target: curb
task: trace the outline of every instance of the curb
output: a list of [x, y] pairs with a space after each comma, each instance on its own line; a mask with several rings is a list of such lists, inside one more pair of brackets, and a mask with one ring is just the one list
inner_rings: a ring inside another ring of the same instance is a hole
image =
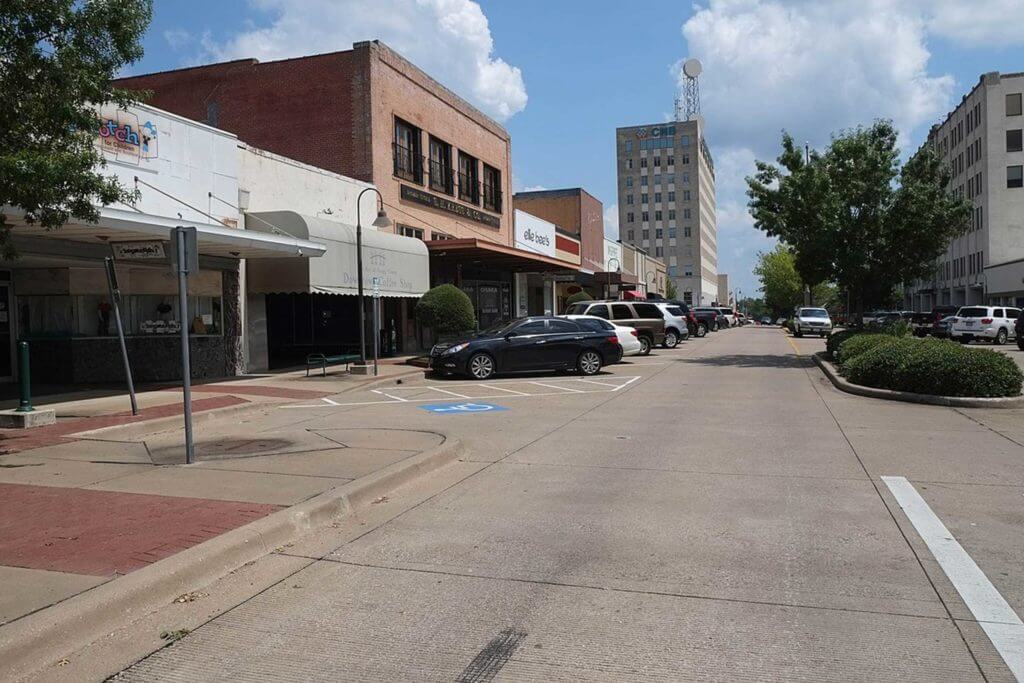
[[834, 366], [824, 358], [823, 352], [818, 352], [812, 355], [814, 361], [836, 388], [850, 394], [879, 399], [940, 406], [970, 408], [1015, 409], [1024, 407], [1024, 396], [1001, 398], [978, 398], [945, 396], [898, 391], [863, 386], [851, 383], [840, 376]]
[[439, 446], [388, 466], [376, 472], [320, 494], [309, 500], [279, 511], [126, 575], [112, 580], [0, 628], [0, 679], [9, 680], [24, 678], [51, 664], [55, 653], [79, 650], [132, 621], [169, 604], [179, 595], [210, 583], [247, 563], [266, 555], [315, 528], [356, 513], [381, 495], [458, 459], [465, 451], [460, 441], [446, 438]]

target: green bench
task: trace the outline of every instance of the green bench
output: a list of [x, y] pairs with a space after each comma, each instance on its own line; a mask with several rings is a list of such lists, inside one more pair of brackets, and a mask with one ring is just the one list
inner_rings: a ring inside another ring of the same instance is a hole
[[347, 372], [350, 363], [360, 360], [360, 354], [349, 354], [327, 355], [321, 353], [307, 354], [306, 363], [306, 377], [308, 377], [310, 368], [320, 366], [322, 371], [322, 376], [326, 376], [326, 369], [328, 365], [335, 365], [345, 363]]

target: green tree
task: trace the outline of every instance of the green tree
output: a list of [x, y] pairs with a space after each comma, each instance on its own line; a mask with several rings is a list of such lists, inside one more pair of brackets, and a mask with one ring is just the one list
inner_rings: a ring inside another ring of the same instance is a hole
[[666, 279], [666, 285], [665, 298], [671, 300], [677, 299], [678, 295], [678, 290], [677, 285], [674, 279], [670, 277]]
[[[753, 271], [760, 278], [765, 307], [777, 315], [787, 315], [804, 302], [806, 284], [798, 272], [795, 251], [780, 242], [772, 252], [761, 252], [758, 256], [758, 262]], [[827, 282], [820, 282], [811, 287], [811, 300], [814, 305], [829, 307], [838, 302], [838, 291], [835, 285]]]
[[419, 299], [414, 310], [415, 316], [420, 323], [434, 331], [437, 335], [460, 333], [476, 328], [476, 320], [471, 300], [464, 292], [451, 284], [442, 284], [427, 291]]
[[949, 241], [967, 230], [971, 211], [970, 203], [945, 191], [950, 171], [931, 147], [926, 145], [900, 169], [896, 130], [890, 121], [879, 121], [868, 127], [861, 127], [835, 135], [825, 152], [805, 154], [788, 134], [783, 134], [781, 153], [776, 164], [758, 161], [756, 175], [747, 179], [750, 211], [758, 228], [783, 240], [793, 251], [795, 267], [802, 280], [812, 285], [831, 281], [850, 295], [853, 312], [860, 313], [866, 305], [876, 305], [890, 299], [895, 288], [904, 282], [929, 276]]
[[[133, 94], [113, 87], [112, 81], [123, 67], [138, 60], [143, 54], [140, 38], [151, 20], [150, 0], [6, 0], [0, 7], [0, 90], [4, 99], [0, 111], [0, 207], [14, 206], [24, 211], [28, 222], [55, 229], [73, 218], [95, 223], [100, 215], [95, 205], [133, 200], [135, 194], [97, 171], [105, 162], [94, 144], [97, 127], [97, 106], [112, 102], [124, 107], [134, 101]], [[0, 209], [0, 253], [9, 258], [15, 254], [10, 239], [10, 225]]]
[[574, 303], [592, 300], [592, 296], [585, 290], [581, 290], [572, 294], [566, 298], [566, 306], [572, 305]]

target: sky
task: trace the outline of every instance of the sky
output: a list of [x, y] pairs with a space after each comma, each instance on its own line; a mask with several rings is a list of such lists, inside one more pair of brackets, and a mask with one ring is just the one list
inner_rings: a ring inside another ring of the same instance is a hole
[[707, 139], [715, 161], [720, 272], [729, 273], [732, 289], [755, 294], [759, 284], [752, 272], [758, 252], [772, 248], [772, 241], [754, 228], [746, 208], [745, 177], [753, 173], [755, 159], [774, 160], [783, 129], [814, 147], [826, 146], [833, 132], [886, 117], [895, 121], [904, 153], [912, 152], [986, 71], [1024, 71], [1024, 31], [1019, 30], [1024, 0], [705, 0], [696, 3], [662, 0], [330, 0], [154, 0], [154, 20], [144, 40], [145, 57], [127, 73], [142, 73], [241, 57], [271, 59], [347, 49], [356, 41], [380, 38], [436, 78], [504, 124], [512, 135], [513, 190], [583, 187], [605, 204], [606, 233], [617, 233], [614, 128], [671, 120], [683, 59], [697, 56], [705, 65], [700, 84]]

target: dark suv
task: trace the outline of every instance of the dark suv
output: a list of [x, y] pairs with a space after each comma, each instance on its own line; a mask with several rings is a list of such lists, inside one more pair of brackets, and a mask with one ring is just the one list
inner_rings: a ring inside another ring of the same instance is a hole
[[1015, 323], [1015, 335], [1018, 347], [1020, 350], [1024, 351], [1024, 309], [1022, 309]]
[[641, 301], [622, 301], [596, 300], [573, 303], [566, 308], [565, 315], [588, 315], [603, 318], [616, 324], [635, 328], [641, 344], [641, 355], [648, 355], [654, 346], [663, 344], [665, 336], [665, 323], [663, 313], [655, 304]]
[[959, 308], [955, 306], [937, 306], [928, 313], [913, 313], [910, 318], [910, 323], [913, 330], [914, 334], [920, 337], [924, 337], [933, 332], [935, 325], [940, 322], [943, 318], [954, 315]]

